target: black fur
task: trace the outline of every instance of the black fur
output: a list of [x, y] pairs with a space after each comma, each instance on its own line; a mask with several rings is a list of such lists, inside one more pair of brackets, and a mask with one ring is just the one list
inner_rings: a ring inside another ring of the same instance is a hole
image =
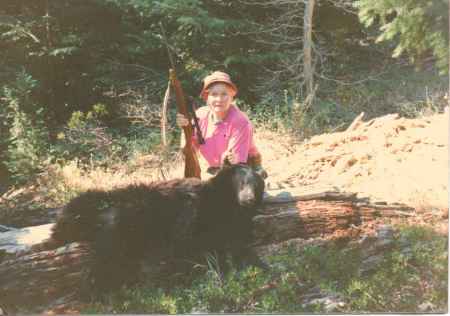
[[264, 186], [261, 176], [245, 165], [234, 165], [224, 167], [215, 177], [203, 182], [197, 179], [181, 179], [147, 185], [136, 185], [110, 191], [87, 191], [69, 202], [54, 227], [52, 239], [61, 244], [77, 241], [86, 241], [92, 243], [94, 258], [88, 277], [89, 281], [94, 288], [102, 291], [115, 288], [136, 278], [138, 274], [142, 260], [149, 257], [157, 261], [164, 257], [183, 259], [191, 258], [208, 252], [222, 254], [229, 251], [236, 257], [244, 257], [252, 235], [252, 221], [262, 201]]

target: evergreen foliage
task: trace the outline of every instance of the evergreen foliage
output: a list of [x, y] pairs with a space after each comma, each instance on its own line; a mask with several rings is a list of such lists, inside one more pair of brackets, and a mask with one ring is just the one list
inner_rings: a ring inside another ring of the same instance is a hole
[[36, 81], [29, 75], [24, 72], [20, 72], [13, 87], [4, 87], [2, 100], [6, 106], [0, 113], [0, 117], [4, 120], [3, 130], [8, 137], [1, 139], [4, 150], [1, 158], [13, 178], [19, 182], [23, 181], [42, 169], [47, 156], [46, 154], [48, 147], [48, 132], [43, 119], [44, 109], [33, 103], [31, 97], [31, 92], [36, 85]]
[[395, 46], [392, 56], [398, 57], [407, 52], [409, 56], [414, 62], [426, 56], [431, 52], [436, 60], [437, 65], [442, 73], [448, 72], [448, 27], [449, 23], [448, 18], [448, 0], [425, 0], [421, 1], [409, 0], [385, 0], [381, 1], [361, 0], [354, 3], [359, 10], [359, 17], [362, 23], [367, 27], [373, 25], [377, 25], [381, 32], [376, 41], [395, 41]]

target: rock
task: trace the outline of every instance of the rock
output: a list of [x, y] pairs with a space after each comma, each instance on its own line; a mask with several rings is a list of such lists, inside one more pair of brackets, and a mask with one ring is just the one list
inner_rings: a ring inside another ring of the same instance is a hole
[[434, 310], [435, 310], [435, 305], [430, 302], [424, 302], [418, 306], [419, 311], [422, 312], [430, 312]]
[[197, 315], [202, 314], [200, 315], [208, 314], [208, 311], [206, 309], [200, 308], [193, 308], [190, 312], [190, 314], [195, 315]]
[[344, 300], [341, 296], [334, 293], [324, 292], [319, 289], [319, 288], [315, 287], [310, 290], [303, 296], [303, 300], [302, 307], [304, 308], [316, 306], [322, 306], [325, 313], [340, 312], [346, 306], [346, 302]]
[[[322, 246], [326, 244], [326, 239], [319, 237], [307, 239], [299, 238], [293, 238], [282, 242], [276, 243], [272, 243], [262, 246], [258, 246], [254, 248], [257, 255], [263, 258], [264, 260], [269, 257], [282, 253], [286, 249], [292, 249], [297, 252], [301, 252], [305, 247], [318, 246]], [[269, 266], [275, 267], [275, 263], [270, 263]]]
[[16, 228], [10, 227], [4, 225], [0, 225], [0, 233], [6, 232], [9, 231], [16, 230]]
[[365, 275], [375, 270], [383, 260], [384, 259], [384, 255], [382, 254], [377, 254], [379, 255], [374, 255], [369, 257], [362, 262], [361, 267], [359, 271], [359, 275]]
[[377, 230], [377, 240], [375, 244], [375, 247], [379, 250], [389, 248], [392, 244], [394, 240], [394, 231], [392, 226], [390, 225], [381, 225]]
[[384, 259], [385, 252], [392, 247], [394, 240], [394, 228], [390, 225], [382, 225], [377, 228], [376, 237], [369, 237], [365, 236], [359, 240], [359, 244], [362, 250], [361, 256], [363, 260], [361, 267], [358, 271], [359, 275], [365, 275], [375, 270]]
[[380, 225], [377, 230], [377, 236], [379, 236], [381, 238], [388, 238], [392, 239], [394, 234], [394, 231], [392, 226], [390, 225]]

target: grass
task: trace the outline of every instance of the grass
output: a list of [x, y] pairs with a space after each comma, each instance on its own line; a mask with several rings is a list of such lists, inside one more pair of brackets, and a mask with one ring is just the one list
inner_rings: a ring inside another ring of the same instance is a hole
[[344, 291], [351, 299], [350, 310], [379, 312], [420, 312], [419, 306], [423, 304], [429, 304], [431, 312], [442, 312], [447, 310], [448, 260], [447, 237], [436, 235], [431, 229], [422, 227], [403, 227], [397, 237], [396, 247], [386, 256], [380, 269], [368, 278], [364, 280], [353, 279]]
[[448, 253], [446, 236], [439, 235], [429, 228], [414, 226], [398, 228], [392, 249], [385, 252], [383, 262], [369, 275], [361, 276], [358, 269], [362, 266], [361, 249], [355, 248], [345, 248], [332, 244], [324, 246], [308, 246], [301, 251], [289, 247], [267, 259], [272, 267], [268, 272], [251, 266], [239, 271], [232, 268], [223, 278], [213, 264], [198, 276], [186, 276], [175, 282], [172, 277], [169, 281], [122, 290], [107, 297], [105, 301], [93, 303], [85, 308], [81, 313], [156, 313], [161, 314], [210, 313], [326, 313], [327, 309], [321, 303], [305, 304], [305, 297], [313, 289], [338, 296], [345, 303], [336, 311], [345, 313], [386, 312], [423, 312], [422, 308], [428, 308], [428, 312], [445, 312], [447, 308]]

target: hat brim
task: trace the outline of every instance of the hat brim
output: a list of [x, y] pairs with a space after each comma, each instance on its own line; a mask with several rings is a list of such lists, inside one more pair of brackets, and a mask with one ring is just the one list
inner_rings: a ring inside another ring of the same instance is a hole
[[203, 87], [202, 92], [201, 90], [200, 96], [202, 99], [206, 101], [208, 93], [208, 89], [212, 84], [219, 83], [223, 83], [227, 85], [233, 89], [235, 93], [235, 95], [237, 94], [238, 90], [235, 84], [231, 82], [226, 81], [219, 79], [215, 79], [217, 80], [211, 80], [211, 82], [209, 82], [207, 86]]

